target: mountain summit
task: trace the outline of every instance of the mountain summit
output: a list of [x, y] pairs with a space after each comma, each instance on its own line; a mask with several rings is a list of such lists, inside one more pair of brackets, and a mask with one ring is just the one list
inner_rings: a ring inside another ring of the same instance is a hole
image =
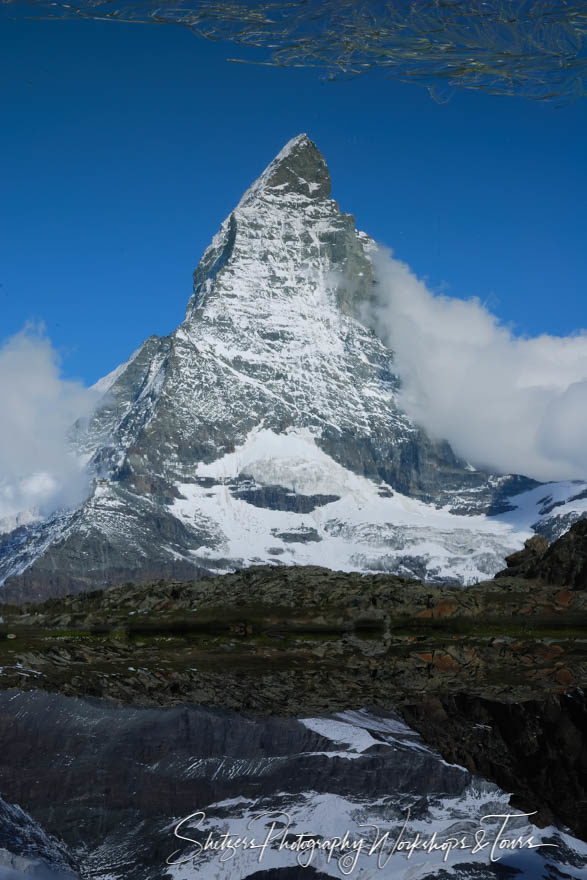
[[[461, 583], [494, 574], [531, 533], [528, 525], [539, 521], [550, 492], [522, 478], [487, 476], [458, 459], [446, 443], [432, 440], [398, 408], [393, 354], [360, 319], [363, 304], [372, 295], [374, 243], [330, 197], [330, 178], [324, 158], [306, 134], [290, 141], [246, 192], [206, 249], [194, 273], [194, 288], [183, 323], [166, 338], [150, 337], [129, 360], [98, 384], [103, 396], [90, 421], [76, 426], [74, 441], [93, 476], [93, 490], [84, 505], [6, 534], [0, 546], [0, 575], [6, 599], [40, 598], [129, 580], [195, 576], [200, 572], [221, 572], [256, 563], [293, 564], [315, 563], [348, 570], [387, 571]], [[579, 489], [557, 489], [554, 517], [579, 515], [561, 500]], [[526, 489], [524, 514], [507, 497]]]
[[262, 191], [270, 191], [274, 194], [283, 194], [290, 193], [318, 200], [330, 198], [331, 182], [326, 161], [316, 146], [306, 134], [301, 134], [288, 142], [255, 183], [244, 195], [240, 205], [245, 204]]

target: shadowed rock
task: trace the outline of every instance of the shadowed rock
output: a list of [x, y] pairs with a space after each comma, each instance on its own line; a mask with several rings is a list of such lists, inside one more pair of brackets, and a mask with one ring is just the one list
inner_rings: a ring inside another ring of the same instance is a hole
[[508, 568], [498, 573], [496, 577], [512, 576], [532, 579], [545, 584], [556, 584], [576, 590], [587, 590], [587, 518], [577, 522], [560, 538], [549, 546], [545, 538], [537, 535], [526, 542], [524, 550], [510, 556], [506, 560]]

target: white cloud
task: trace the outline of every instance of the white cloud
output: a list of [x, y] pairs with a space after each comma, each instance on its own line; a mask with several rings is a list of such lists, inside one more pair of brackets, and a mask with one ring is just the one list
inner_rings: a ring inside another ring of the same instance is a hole
[[518, 338], [476, 299], [465, 301], [435, 294], [389, 251], [379, 248], [373, 255], [376, 282], [374, 302], [366, 319], [396, 354], [397, 369], [403, 383], [401, 406], [434, 437], [448, 439], [456, 453], [475, 465], [496, 471], [521, 473], [544, 481], [587, 477], [587, 332], [567, 337], [540, 336], [535, 338]]
[[45, 515], [60, 507], [74, 504], [82, 499], [87, 491], [88, 481], [79, 461], [68, 447], [67, 432], [77, 418], [87, 414], [98, 396], [78, 382], [64, 379], [61, 374], [58, 354], [42, 331], [32, 327], [28, 327], [3, 343], [0, 350], [0, 518], [8, 523], [23, 511], [25, 522], [32, 512]]

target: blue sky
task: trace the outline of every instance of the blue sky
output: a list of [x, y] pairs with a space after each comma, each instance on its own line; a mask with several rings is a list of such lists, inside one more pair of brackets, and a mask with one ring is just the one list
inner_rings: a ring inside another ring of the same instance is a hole
[[254, 57], [231, 45], [200, 40], [182, 28], [90, 22], [11, 21], [8, 7], [0, 7], [0, 148], [3, 172], [0, 182], [0, 340], [14, 334], [28, 321], [44, 321], [50, 338], [63, 355], [63, 372], [90, 383], [128, 357], [147, 335], [168, 333], [181, 321], [191, 290], [191, 274], [209, 240], [249, 184], [290, 137], [306, 130], [325, 154], [333, 180], [333, 196], [357, 218], [358, 226], [391, 248], [435, 289], [459, 297], [477, 296], [520, 335], [568, 334], [587, 325], [584, 306], [587, 274], [586, 102], [564, 106], [460, 92], [446, 104], [436, 104], [423, 89], [374, 76], [334, 83], [322, 82], [316, 71], [229, 64], [227, 56]]

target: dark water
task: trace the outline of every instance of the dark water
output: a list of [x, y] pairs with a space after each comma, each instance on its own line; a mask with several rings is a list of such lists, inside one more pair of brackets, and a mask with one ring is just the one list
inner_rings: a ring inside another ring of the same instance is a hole
[[[395, 841], [428, 840], [435, 831], [438, 843], [463, 836], [471, 846], [477, 829], [485, 828], [487, 841], [494, 841], [499, 820], [481, 820], [489, 814], [517, 814], [500, 788], [444, 761], [393, 713], [348, 712], [326, 718], [300, 720], [256, 717], [190, 706], [155, 709], [124, 708], [103, 702], [36, 693], [3, 692], [0, 696], [0, 783], [4, 800], [19, 803], [46, 832], [61, 837], [81, 876], [105, 880], [217, 878], [351, 876], [358, 878], [403, 878], [587, 877], [587, 846], [559, 830], [533, 828], [525, 818], [516, 821], [518, 835], [557, 847], [517, 849], [491, 865], [487, 847], [475, 854], [469, 849], [447, 852], [392, 852]], [[347, 833], [349, 841], [363, 841], [360, 852], [319, 849], [292, 850], [284, 846], [302, 833], [324, 843]], [[226, 833], [256, 839], [257, 848], [227, 847]], [[189, 841], [175, 839], [174, 831], [181, 819], [198, 813], [178, 831]], [[217, 850], [197, 851], [206, 840], [217, 843]], [[369, 848], [379, 838], [381, 847], [369, 856]]]

